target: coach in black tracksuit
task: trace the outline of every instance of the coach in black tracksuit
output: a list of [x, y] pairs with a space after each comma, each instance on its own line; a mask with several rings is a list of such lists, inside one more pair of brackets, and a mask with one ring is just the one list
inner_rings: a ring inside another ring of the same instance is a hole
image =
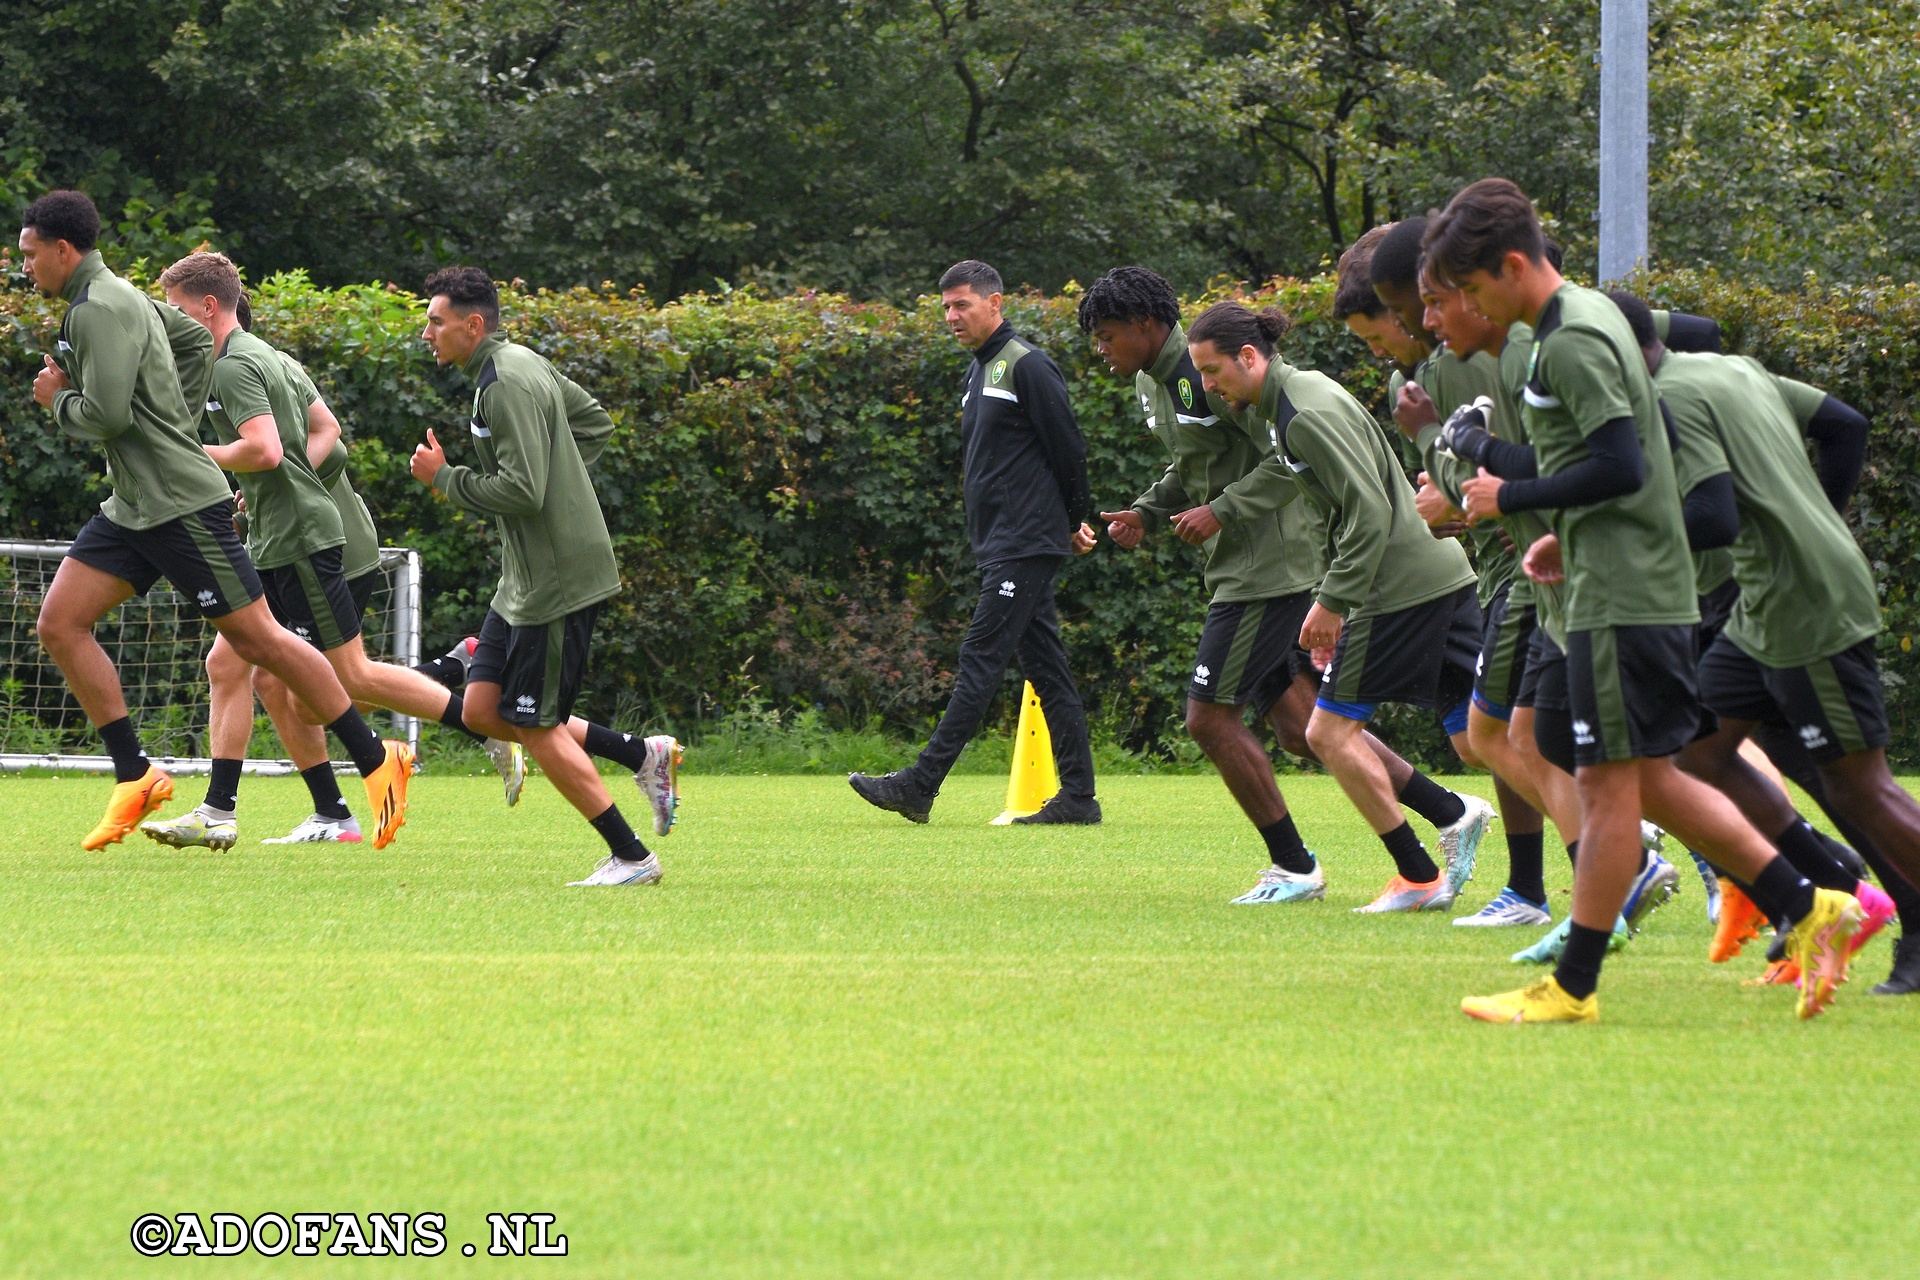
[[969, 260], [951, 268], [940, 280], [948, 323], [960, 342], [975, 349], [962, 400], [964, 491], [970, 544], [981, 573], [981, 595], [961, 651], [952, 699], [930, 741], [911, 768], [881, 777], [853, 774], [848, 781], [869, 802], [924, 823], [947, 773], [977, 731], [1013, 657], [1040, 697], [1053, 745], [1062, 790], [1037, 814], [1016, 821], [1028, 823], [1099, 823], [1086, 716], [1062, 644], [1053, 593], [1054, 577], [1068, 554], [1091, 550], [1094, 534], [1084, 522], [1091, 512], [1085, 444], [1074, 417], [1064, 377], [1048, 355], [1024, 343], [1000, 317], [1002, 281], [990, 266]]

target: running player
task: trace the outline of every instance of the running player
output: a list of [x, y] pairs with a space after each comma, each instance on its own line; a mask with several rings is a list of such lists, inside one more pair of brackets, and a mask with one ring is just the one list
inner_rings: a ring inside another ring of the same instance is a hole
[[[1455, 919], [1456, 926], [1534, 926], [1552, 923], [1544, 887], [1542, 809], [1561, 802], [1555, 816], [1564, 841], [1578, 840], [1579, 812], [1572, 786], [1543, 788], [1535, 756], [1523, 755], [1510, 742], [1509, 729], [1537, 619], [1532, 582], [1516, 572], [1515, 546], [1530, 541], [1509, 522], [1483, 522], [1470, 529], [1485, 625], [1468, 724], [1468, 740], [1475, 758], [1493, 771], [1509, 855], [1509, 878], [1503, 892], [1476, 914]], [[1490, 430], [1502, 439], [1524, 439], [1517, 408], [1503, 392], [1499, 359], [1507, 331], [1470, 312], [1458, 290], [1445, 290], [1416, 268], [1423, 308], [1421, 325], [1445, 344], [1420, 364], [1393, 406], [1396, 423], [1421, 452], [1425, 466], [1416, 505], [1431, 527], [1452, 526], [1462, 521], [1458, 484], [1467, 477], [1457, 460], [1435, 449], [1442, 412], [1485, 400]], [[1387, 300], [1398, 283], [1390, 273], [1382, 275], [1376, 256], [1376, 287]]]
[[979, 600], [960, 654], [959, 668], [948, 707], [913, 767], [880, 776], [853, 773], [848, 784], [868, 803], [924, 824], [948, 772], [983, 721], [1009, 662], [1016, 656], [1039, 696], [1056, 755], [1062, 789], [1036, 813], [1013, 820], [1023, 824], [1096, 824], [1101, 821], [1085, 713], [1060, 637], [1053, 583], [1069, 552], [1082, 555], [1094, 546], [1084, 441], [1074, 416], [1065, 379], [1050, 357], [1022, 340], [1002, 317], [1003, 282], [992, 266], [968, 259], [949, 268], [940, 281], [945, 316], [954, 338], [972, 351], [961, 407], [964, 454], [964, 492], [969, 540], [982, 579]]
[[[1079, 321], [1117, 377], [1132, 377], [1150, 430], [1167, 446], [1172, 461], [1163, 477], [1127, 510], [1101, 513], [1116, 544], [1135, 548], [1150, 529], [1166, 527], [1206, 552], [1206, 581], [1213, 593], [1188, 694], [1186, 725], [1266, 842], [1271, 863], [1253, 888], [1233, 901], [1248, 905], [1323, 897], [1324, 873], [1303, 843], [1277, 784], [1266, 750], [1242, 720], [1245, 705], [1270, 724], [1285, 751], [1312, 760], [1305, 733], [1319, 679], [1297, 637], [1322, 575], [1326, 531], [1313, 505], [1302, 500], [1290, 473], [1267, 465], [1275, 458], [1271, 428], [1205, 390], [1189, 356], [1177, 296], [1166, 280], [1143, 267], [1121, 267], [1092, 284], [1080, 301]], [[1440, 827], [1469, 822], [1465, 802], [1418, 773], [1369, 733], [1367, 746], [1380, 756], [1403, 803], [1423, 803]], [[1443, 831], [1443, 842], [1458, 843], [1460, 832]]]
[[[257, 692], [276, 732], [308, 788], [314, 810], [287, 835], [263, 840], [263, 844], [358, 843], [363, 833], [338, 788], [323, 732], [308, 720], [289, 689], [269, 673], [244, 662], [224, 641], [217, 639], [206, 660], [209, 679], [211, 774], [204, 803], [179, 818], [143, 822], [141, 830], [155, 841], [177, 847], [229, 848], [238, 840], [237, 803], [241, 766], [253, 732], [253, 696]], [[343, 529], [342, 570], [357, 617], [362, 617], [380, 583], [378, 534], [364, 502], [352, 487], [340, 425], [301, 364], [285, 351], [275, 351], [305, 410], [307, 458], [338, 512]], [[526, 776], [521, 746], [488, 738], [486, 752], [503, 777], [508, 805], [517, 803]], [[251, 333], [251, 306], [243, 290], [234, 311], [241, 329]], [[447, 687], [442, 677], [443, 659], [413, 669]], [[249, 530], [243, 499], [239, 521], [243, 536]], [[468, 657], [464, 640], [451, 657]], [[464, 682], [464, 665], [459, 666], [454, 686]], [[206, 327], [187, 321], [210, 339]], [[211, 385], [211, 368], [200, 398]]]
[[656, 883], [663, 877], [659, 860], [638, 838], [609, 795], [591, 756], [611, 759], [632, 771], [653, 812], [655, 834], [667, 835], [675, 820], [680, 744], [664, 734], [639, 740], [571, 716], [585, 670], [599, 606], [621, 589], [615, 553], [588, 470], [612, 433], [612, 420], [542, 356], [501, 336], [498, 291], [486, 272], [471, 266], [436, 271], [426, 282], [427, 320], [423, 336], [440, 364], [460, 367], [477, 384], [469, 427], [478, 466], [452, 465], [432, 430], [411, 457], [411, 475], [458, 506], [493, 520], [501, 534], [502, 577], [481, 629], [462, 705], [466, 724], [475, 734], [522, 743], [555, 786], [606, 841], [609, 854], [578, 887]]
[[[160, 277], [170, 303], [210, 331], [217, 353], [205, 415], [220, 443], [207, 447], [210, 458], [236, 472], [246, 504], [249, 552], [261, 574], [269, 607], [278, 621], [324, 654], [350, 697], [461, 728], [459, 696], [418, 672], [368, 659], [360, 636], [364, 600], [353, 593], [343, 567], [344, 530], [340, 510], [317, 475], [309, 451], [307, 403], [289, 371], [289, 360], [239, 325], [238, 308], [243, 292], [237, 269], [221, 254], [199, 251], [173, 264]], [[163, 844], [231, 847], [237, 838], [237, 788], [246, 738], [230, 698], [222, 707], [207, 799], [194, 811], [173, 821], [147, 823], [142, 830]], [[216, 639], [209, 670], [245, 664], [230, 645]]]
[[1428, 254], [1437, 278], [1462, 288], [1474, 309], [1496, 323], [1524, 321], [1534, 329], [1524, 420], [1532, 448], [1499, 442], [1490, 450], [1448, 446], [1490, 472], [1465, 485], [1468, 515], [1549, 509], [1557, 533], [1528, 548], [1523, 567], [1537, 580], [1564, 577], [1567, 583], [1568, 670], [1583, 818], [1571, 927], [1555, 973], [1520, 991], [1462, 1001], [1464, 1013], [1489, 1021], [1595, 1021], [1599, 1015], [1595, 989], [1616, 921], [1642, 865], [1640, 827], [1643, 811], [1715, 862], [1754, 884], [1757, 903], [1782, 912], [1793, 925], [1790, 946], [1807, 976], [1797, 1010], [1805, 1018], [1823, 1011], [1846, 972], [1848, 940], [1861, 921], [1857, 899], [1811, 885], [1771, 848], [1723, 795], [1679, 770], [1671, 758], [1694, 737], [1699, 718], [1693, 671], [1694, 632], [1699, 616], [1672, 458], [1652, 379], [1622, 315], [1605, 296], [1567, 283], [1547, 262], [1538, 217], [1523, 191], [1505, 179], [1487, 179], [1457, 193], [1432, 230]]
[[[1806, 458], [1806, 433], [1838, 444], [1827, 464], [1835, 502], [1843, 507], [1858, 473], [1856, 446], [1863, 446], [1868, 425], [1855, 411], [1815, 388], [1770, 374], [1749, 358], [1667, 352], [1658, 340], [1646, 305], [1630, 295], [1613, 297], [1634, 331], [1679, 439], [1675, 456], [1688, 530], [1696, 545], [1731, 546], [1735, 580], [1725, 625], [1709, 637], [1700, 675], [1703, 694], [1748, 714], [1716, 725], [1680, 753], [1681, 767], [1724, 791], [1807, 880], [1858, 897], [1865, 917], [1851, 944], [1856, 951], [1895, 914], [1895, 901], [1859, 875], [1850, 853], [1838, 857], [1831, 841], [1806, 823], [1783, 790], [1741, 756], [1740, 748], [1758, 720], [1794, 724], [1775, 706], [1756, 716], [1733, 695], [1741, 688], [1725, 674], [1745, 672], [1755, 661], [1739, 643], [1789, 659], [1826, 647], [1839, 654], [1877, 636], [1881, 618], [1869, 568]], [[1798, 974], [1776, 968], [1772, 981], [1789, 982]], [[1858, 700], [1871, 709], [1877, 682]]]
[[[262, 581], [233, 528], [233, 507], [220, 464], [199, 442], [162, 317], [152, 300], [108, 270], [94, 246], [101, 223], [92, 202], [82, 193], [60, 190], [36, 201], [24, 214], [20, 242], [25, 270], [43, 292], [69, 300], [60, 335], [61, 364], [49, 358], [35, 382], [35, 394], [67, 435], [104, 445], [113, 494], [76, 538], [41, 608], [39, 635], [114, 758], [116, 785], [105, 817], [82, 842], [90, 850], [120, 841], [173, 794], [172, 779], [147, 761], [128, 714], [117, 671], [91, 632], [101, 617], [165, 576], [247, 660], [273, 671], [328, 723], [362, 773], [377, 820], [375, 847], [386, 847], [404, 822], [412, 754], [405, 742], [382, 742], [364, 722], [325, 660], [278, 627], [262, 601]], [[279, 446], [270, 412], [240, 420], [242, 439], [224, 448], [221, 460], [245, 466]]]
[[1441, 840], [1446, 872], [1442, 874], [1403, 815], [1385, 766], [1365, 742], [1364, 727], [1382, 701], [1395, 701], [1440, 710], [1449, 736], [1464, 740], [1468, 696], [1482, 625], [1473, 591], [1474, 573], [1457, 541], [1434, 539], [1414, 509], [1414, 495], [1371, 415], [1335, 382], [1316, 372], [1295, 369], [1277, 356], [1275, 344], [1289, 324], [1275, 309], [1256, 315], [1237, 302], [1220, 302], [1201, 314], [1189, 335], [1189, 353], [1206, 387], [1236, 409], [1251, 410], [1276, 443], [1275, 457], [1262, 466], [1289, 474], [1328, 524], [1329, 565], [1302, 622], [1299, 641], [1325, 673], [1306, 734], [1310, 745], [1381, 839], [1398, 872], [1364, 913], [1444, 910], [1468, 880], [1492, 807], [1476, 797], [1458, 797], [1462, 812], [1448, 815], [1457, 837]]

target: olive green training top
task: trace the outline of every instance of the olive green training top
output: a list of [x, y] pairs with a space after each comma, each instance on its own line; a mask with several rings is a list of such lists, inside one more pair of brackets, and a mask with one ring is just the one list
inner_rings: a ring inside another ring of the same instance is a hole
[[1623, 626], [1686, 625], [1699, 623], [1694, 567], [1687, 541], [1666, 428], [1645, 359], [1619, 309], [1602, 293], [1567, 283], [1553, 294], [1539, 315], [1530, 349], [1523, 421], [1536, 452], [1539, 475], [1550, 476], [1590, 456], [1585, 437], [1608, 422], [1625, 417], [1633, 419], [1643, 460], [1643, 483], [1637, 491], [1599, 503], [1554, 511], [1550, 519], [1560, 536], [1567, 577], [1567, 630], [1584, 632]]
[[235, 473], [246, 502], [249, 554], [259, 568], [268, 569], [294, 563], [319, 551], [344, 545], [345, 536], [337, 508], [307, 458], [306, 405], [278, 350], [244, 329], [234, 328], [215, 362], [205, 416], [221, 443], [230, 445], [241, 438], [238, 428], [256, 417], [271, 416], [283, 451], [279, 464], [265, 471]]
[[[344, 576], [351, 581], [379, 568], [379, 539], [377, 529], [361, 496], [354, 490], [348, 470], [348, 450], [343, 439], [337, 439], [315, 472], [328, 491], [340, 518], [345, 538], [342, 551]], [[286, 352], [280, 352], [305, 410], [321, 399], [320, 393], [302, 365]]]
[[493, 519], [501, 535], [502, 575], [491, 607], [512, 627], [545, 624], [619, 593], [621, 583], [611, 540], [588, 470], [612, 434], [613, 421], [592, 397], [560, 375], [544, 357], [495, 333], [483, 339], [464, 366], [477, 385], [469, 431], [478, 466], [444, 465], [432, 485], [460, 507]]
[[130, 530], [141, 531], [228, 500], [232, 494], [220, 470], [206, 454], [197, 436], [198, 406], [188, 407], [169, 331], [175, 326], [155, 301], [107, 269], [97, 250], [86, 255], [61, 292], [70, 305], [61, 323], [56, 360], [73, 384], [57, 393], [51, 407], [56, 424], [68, 437], [101, 443], [107, 456], [107, 478], [113, 491], [100, 510], [112, 522]]
[[1323, 569], [1324, 529], [1311, 504], [1295, 501], [1300, 491], [1289, 474], [1258, 469], [1276, 453], [1271, 430], [1247, 414], [1236, 415], [1222, 399], [1205, 393], [1189, 356], [1184, 331], [1175, 325], [1154, 364], [1136, 375], [1135, 387], [1149, 429], [1167, 448], [1172, 460], [1163, 477], [1131, 505], [1150, 529], [1164, 527], [1171, 515], [1207, 503], [1223, 526], [1205, 545], [1205, 581], [1215, 603], [1247, 602], [1295, 594], [1317, 588]]
[[1318, 603], [1349, 621], [1401, 611], [1444, 596], [1474, 582], [1474, 571], [1457, 539], [1436, 539], [1416, 510], [1414, 491], [1374, 417], [1336, 381], [1317, 372], [1295, 369], [1276, 357], [1270, 361], [1257, 410], [1258, 419], [1272, 428], [1281, 447], [1280, 464], [1290, 471], [1305, 497], [1327, 520], [1327, 569], [1317, 594]]
[[[1443, 346], [1415, 370], [1415, 380], [1431, 398], [1442, 422], [1456, 409], [1485, 394], [1495, 405], [1489, 429], [1502, 440], [1524, 441], [1518, 411], [1504, 393], [1499, 359], [1483, 351], [1463, 360]], [[1509, 587], [1509, 609], [1531, 602], [1524, 575], [1517, 575], [1517, 557], [1508, 547], [1499, 522], [1485, 520], [1470, 527], [1468, 535], [1478, 578], [1477, 598], [1484, 609], [1502, 587]], [[1416, 442], [1429, 478], [1457, 508], [1464, 502], [1459, 486], [1477, 472], [1471, 465], [1437, 450], [1438, 423], [1422, 428]]]
[[1679, 464], [1701, 478], [1731, 472], [1741, 528], [1730, 552], [1742, 591], [1723, 634], [1757, 662], [1778, 669], [1808, 666], [1879, 634], [1883, 623], [1871, 568], [1841, 517], [1829, 503], [1807, 455], [1804, 431], [1826, 398], [1820, 389], [1774, 375], [1749, 357], [1668, 352], [1655, 371], [1655, 382], [1670, 411], [1680, 440]]

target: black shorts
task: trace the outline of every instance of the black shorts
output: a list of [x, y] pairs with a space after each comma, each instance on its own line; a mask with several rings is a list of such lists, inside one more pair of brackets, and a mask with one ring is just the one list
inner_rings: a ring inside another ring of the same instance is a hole
[[344, 576], [342, 549], [337, 546], [312, 553], [307, 557], [261, 571], [270, 610], [280, 624], [324, 653], [345, 645], [361, 634], [362, 606], [356, 601], [352, 585]]
[[377, 568], [347, 581], [354, 605], [356, 619], [363, 619], [374, 596], [382, 584], [382, 574]]
[[1518, 707], [1565, 711], [1569, 705], [1565, 653], [1553, 640], [1545, 628], [1537, 626], [1531, 638], [1525, 671], [1513, 705]]
[[502, 687], [497, 714], [510, 724], [547, 729], [567, 722], [583, 680], [599, 605], [594, 604], [545, 623], [521, 627], [512, 626], [490, 608], [481, 627], [467, 683], [495, 683]]
[[1187, 696], [1197, 702], [1252, 706], [1262, 717], [1290, 686], [1298, 670], [1311, 670], [1307, 656], [1298, 646], [1299, 631], [1314, 601], [1313, 592], [1305, 591], [1281, 597], [1247, 602], [1216, 603], [1209, 607]]
[[1568, 633], [1567, 672], [1577, 763], [1587, 765], [1673, 755], [1694, 739], [1698, 726], [1696, 624], [1629, 626]]
[[1473, 694], [1474, 702], [1487, 715], [1502, 720], [1511, 719], [1511, 709], [1516, 706], [1526, 673], [1533, 635], [1537, 625], [1537, 610], [1529, 604], [1513, 610], [1509, 605], [1510, 584], [1499, 589], [1485, 610], [1482, 643], [1477, 660]]
[[1740, 596], [1738, 580], [1730, 579], [1713, 591], [1697, 598], [1702, 620], [1698, 626], [1699, 650], [1704, 655], [1728, 622]]
[[1701, 661], [1699, 675], [1702, 700], [1718, 715], [1727, 719], [1790, 727], [1817, 763], [1828, 764], [1857, 752], [1885, 747], [1890, 736], [1874, 640], [1866, 639], [1840, 653], [1799, 668], [1766, 668], [1722, 635]]
[[67, 554], [81, 563], [130, 583], [136, 594], [144, 596], [163, 575], [178, 593], [194, 605], [204, 618], [221, 618], [261, 598], [264, 592], [262, 581], [233, 526], [234, 509], [228, 500], [139, 532], [121, 527], [100, 513], [90, 519], [72, 543]]
[[1369, 719], [1373, 707], [1382, 702], [1397, 702], [1449, 712], [1461, 707], [1470, 695], [1484, 628], [1474, 586], [1470, 585], [1413, 608], [1362, 619], [1344, 627], [1323, 677], [1317, 704], [1335, 713], [1358, 719]]

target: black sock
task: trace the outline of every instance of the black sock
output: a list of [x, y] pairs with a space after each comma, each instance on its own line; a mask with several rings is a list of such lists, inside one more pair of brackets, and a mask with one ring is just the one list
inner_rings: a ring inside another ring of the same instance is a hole
[[1748, 894], [1754, 903], [1773, 920], [1785, 920], [1789, 925], [1796, 923], [1813, 909], [1815, 886], [1798, 872], [1785, 857], [1776, 857], [1768, 863], [1749, 889]]
[[209, 808], [225, 812], [233, 812], [237, 804], [237, 789], [240, 781], [242, 762], [238, 759], [214, 757], [211, 762], [210, 777], [204, 803]]
[[1543, 832], [1515, 832], [1508, 830], [1506, 837], [1510, 868], [1507, 887], [1519, 896], [1536, 905], [1544, 906], [1546, 902], [1543, 874]]
[[342, 797], [331, 762], [324, 762], [300, 772], [309, 790], [315, 815], [337, 821], [349, 818], [351, 814]]
[[1575, 922], [1570, 922], [1568, 936], [1554, 975], [1560, 986], [1574, 999], [1583, 999], [1594, 993], [1613, 931], [1592, 929]]
[[642, 861], [648, 856], [648, 852], [619, 811], [617, 805], [610, 805], [608, 809], [589, 821], [606, 842], [612, 856], [628, 861]]
[[98, 727], [98, 732], [112, 759], [117, 783], [135, 781], [144, 776], [150, 766], [140, 744], [137, 733], [128, 715]]
[[1802, 875], [1818, 887], [1834, 889], [1851, 894], [1858, 888], [1859, 879], [1838, 862], [1821, 841], [1819, 835], [1803, 820], [1796, 820], [1773, 841], [1780, 854]]
[[1306, 874], [1313, 870], [1314, 860], [1306, 849], [1290, 813], [1273, 823], [1257, 829], [1266, 843], [1272, 863], [1291, 873]]
[[1401, 876], [1410, 882], [1418, 884], [1430, 883], [1439, 877], [1439, 871], [1409, 823], [1404, 823], [1380, 837]]
[[1570, 866], [1577, 866], [1577, 858], [1580, 841], [1577, 839], [1566, 843], [1565, 847]]
[[460, 688], [466, 681], [467, 667], [457, 659], [447, 655], [441, 656], [415, 665], [412, 670], [427, 676], [452, 691]]
[[1440, 786], [1427, 776], [1415, 769], [1397, 796], [1400, 802], [1437, 828], [1447, 827], [1460, 820], [1466, 812], [1466, 806], [1460, 797], [1448, 789]]
[[344, 714], [326, 726], [344, 745], [362, 777], [368, 777], [385, 763], [386, 753], [384, 745], [355, 708], [350, 705]]
[[455, 693], [450, 696], [448, 704], [439, 721], [442, 725], [456, 730], [465, 735], [475, 742], [486, 742], [485, 735], [477, 733], [465, 725], [463, 718], [464, 711], [462, 695]]
[[611, 760], [632, 771], [638, 771], [644, 764], [647, 755], [644, 737], [620, 733], [596, 724], [589, 723], [583, 747], [588, 755]]

